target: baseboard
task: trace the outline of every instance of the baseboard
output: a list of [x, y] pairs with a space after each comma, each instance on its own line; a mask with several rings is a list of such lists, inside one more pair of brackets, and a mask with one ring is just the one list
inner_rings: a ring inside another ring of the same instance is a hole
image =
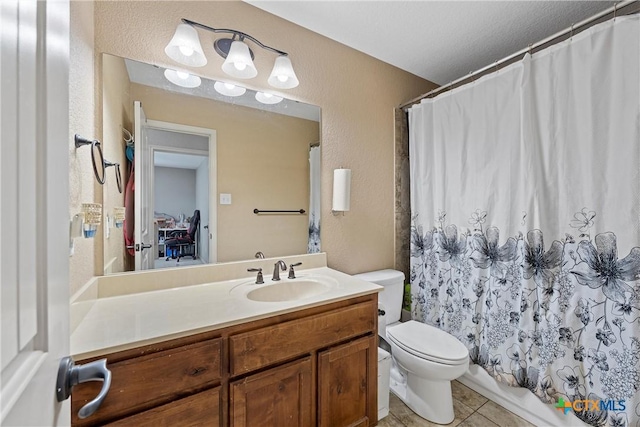
[[470, 365], [468, 372], [458, 379], [459, 382], [484, 396], [536, 426], [579, 427], [590, 427], [570, 413], [565, 414], [554, 409], [553, 405], [544, 404], [532, 393], [527, 389], [508, 386], [497, 382], [485, 371], [476, 365]]

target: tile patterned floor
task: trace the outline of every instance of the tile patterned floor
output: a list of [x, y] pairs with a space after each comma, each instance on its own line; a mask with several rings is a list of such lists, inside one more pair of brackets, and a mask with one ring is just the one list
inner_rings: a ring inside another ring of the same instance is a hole
[[[457, 381], [452, 381], [452, 390], [455, 418], [453, 422], [446, 426], [452, 427], [533, 427], [533, 425]], [[442, 426], [425, 420], [414, 413], [398, 398], [390, 392], [390, 412], [388, 416], [378, 422], [378, 427], [433, 427]]]

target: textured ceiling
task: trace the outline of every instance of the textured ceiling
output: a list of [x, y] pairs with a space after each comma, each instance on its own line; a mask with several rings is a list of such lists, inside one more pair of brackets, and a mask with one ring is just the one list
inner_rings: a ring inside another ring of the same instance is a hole
[[250, 4], [400, 68], [438, 84], [445, 84], [524, 48], [612, 6], [613, 1], [295, 1], [245, 0]]

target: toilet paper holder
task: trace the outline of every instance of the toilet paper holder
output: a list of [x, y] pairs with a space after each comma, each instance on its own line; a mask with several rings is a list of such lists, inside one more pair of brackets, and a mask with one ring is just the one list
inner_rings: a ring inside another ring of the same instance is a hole
[[332, 209], [331, 211], [333, 215], [337, 215], [338, 212], [344, 212], [350, 210], [350, 199], [351, 177], [351, 169], [338, 168], [334, 170], [333, 187]]

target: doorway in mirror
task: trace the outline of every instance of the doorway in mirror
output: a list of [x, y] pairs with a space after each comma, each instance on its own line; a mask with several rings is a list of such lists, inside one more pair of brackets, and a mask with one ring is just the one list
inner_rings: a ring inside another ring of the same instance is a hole
[[[157, 254], [154, 263], [154, 268], [164, 268], [209, 263], [208, 233], [209, 225], [208, 213], [209, 199], [209, 160], [208, 155], [204, 155], [156, 150], [154, 154], [154, 177], [152, 185], [154, 193], [154, 224], [156, 240]], [[172, 247], [166, 243], [179, 234], [187, 234], [194, 224], [193, 212], [197, 209], [204, 214], [205, 221], [201, 224], [197, 222], [192, 239], [194, 243], [187, 248]], [[191, 135], [170, 132], [176, 146], [183, 146], [182, 137], [191, 137]], [[158, 129], [157, 133], [167, 133]]]
[[[217, 230], [215, 208], [210, 208], [213, 202], [211, 194], [216, 194], [216, 177], [217, 171], [215, 130], [193, 127], [172, 123], [147, 120], [147, 141], [149, 146], [146, 163], [153, 164], [146, 187], [149, 192], [152, 219], [141, 218], [152, 222], [154, 233], [154, 261], [151, 268], [164, 268], [216, 262], [215, 234]], [[189, 252], [189, 256], [178, 257], [178, 249], [170, 247], [164, 243], [176, 233], [188, 233], [195, 210], [199, 211], [201, 219], [197, 225], [193, 236], [194, 246], [180, 250]]]

